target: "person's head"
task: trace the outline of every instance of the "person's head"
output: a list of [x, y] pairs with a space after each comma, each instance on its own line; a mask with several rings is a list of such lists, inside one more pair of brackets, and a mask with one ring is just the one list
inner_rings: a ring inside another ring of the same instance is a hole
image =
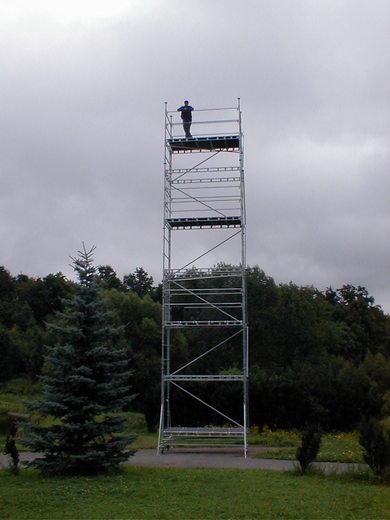
[[189, 102], [188, 100], [185, 100], [184, 103], [185, 106], [188, 106]]

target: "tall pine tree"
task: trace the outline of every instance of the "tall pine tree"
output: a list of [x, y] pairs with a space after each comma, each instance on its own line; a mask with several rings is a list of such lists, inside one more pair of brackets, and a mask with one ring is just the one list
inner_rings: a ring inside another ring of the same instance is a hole
[[43, 453], [43, 457], [35, 460], [33, 465], [46, 472], [79, 474], [100, 472], [126, 460], [133, 453], [125, 448], [135, 438], [122, 434], [126, 427], [126, 419], [121, 413], [134, 397], [129, 392], [130, 373], [124, 348], [118, 346], [121, 330], [114, 325], [113, 317], [99, 295], [93, 258], [94, 247], [88, 252], [83, 243], [83, 250], [78, 252], [78, 258], [72, 258], [74, 270], [79, 281], [75, 298], [65, 301], [65, 311], [57, 313], [54, 323], [48, 325], [57, 339], [56, 345], [47, 348], [44, 372], [42, 379], [44, 390], [42, 399], [31, 405], [31, 410], [54, 417], [54, 424], [46, 428], [32, 423], [27, 425], [27, 445], [34, 451]]

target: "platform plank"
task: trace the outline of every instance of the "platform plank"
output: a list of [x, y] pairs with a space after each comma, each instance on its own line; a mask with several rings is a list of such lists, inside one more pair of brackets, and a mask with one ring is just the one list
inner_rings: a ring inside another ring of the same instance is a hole
[[225, 217], [205, 217], [177, 218], [167, 219], [167, 222], [172, 229], [198, 228], [198, 229], [207, 227], [208, 228], [237, 227], [241, 226], [241, 216], [227, 216]]
[[240, 146], [240, 142], [238, 134], [231, 136], [207, 136], [193, 137], [188, 139], [184, 138], [173, 138], [168, 140], [169, 145], [173, 153], [199, 152], [204, 151], [229, 151], [238, 150]]

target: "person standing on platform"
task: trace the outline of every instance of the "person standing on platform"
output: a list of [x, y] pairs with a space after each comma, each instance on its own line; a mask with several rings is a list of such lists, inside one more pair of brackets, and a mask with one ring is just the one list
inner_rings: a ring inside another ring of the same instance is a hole
[[190, 106], [188, 100], [184, 100], [184, 105], [178, 108], [177, 110], [181, 112], [181, 117], [183, 122], [183, 126], [185, 133], [186, 138], [192, 138], [192, 136], [190, 132], [190, 129], [192, 121], [192, 111], [194, 110], [192, 106]]

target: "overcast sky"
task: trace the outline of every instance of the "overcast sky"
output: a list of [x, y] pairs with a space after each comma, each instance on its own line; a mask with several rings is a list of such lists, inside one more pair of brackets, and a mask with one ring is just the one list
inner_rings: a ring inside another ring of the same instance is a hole
[[244, 127], [247, 204], [247, 259], [250, 266], [258, 264], [274, 281], [337, 288], [346, 283], [365, 286], [388, 314], [390, 310], [390, 1], [382, 0], [179, 0], [0, 0], [0, 262], [14, 275], [42, 276], [60, 271], [70, 277], [69, 256], [75, 254], [83, 242], [96, 246], [95, 263], [112, 266], [120, 277], [141, 265], [157, 282], [161, 280], [164, 102], [174, 111], [187, 98], [196, 109], [235, 105], [240, 96]]

